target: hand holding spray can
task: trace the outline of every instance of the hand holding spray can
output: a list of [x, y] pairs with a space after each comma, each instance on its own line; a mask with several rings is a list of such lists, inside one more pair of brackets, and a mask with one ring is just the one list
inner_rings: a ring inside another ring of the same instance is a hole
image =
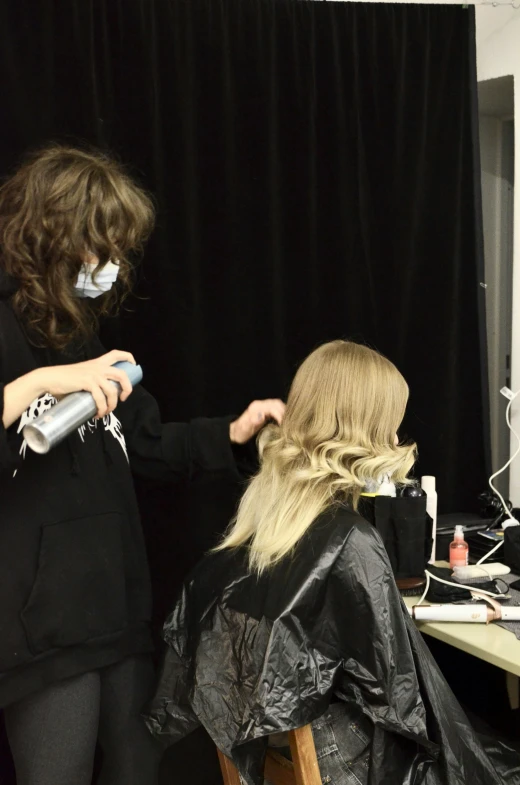
[[[58, 403], [50, 409], [42, 414], [24, 428], [23, 435], [30, 449], [39, 454], [45, 454], [97, 414], [97, 406], [91, 393], [84, 391], [68, 394]], [[127, 375], [133, 387], [140, 383], [143, 377], [142, 367], [128, 362], [117, 362], [113, 367], [123, 370]], [[120, 390], [120, 385], [113, 381], [112, 383]]]

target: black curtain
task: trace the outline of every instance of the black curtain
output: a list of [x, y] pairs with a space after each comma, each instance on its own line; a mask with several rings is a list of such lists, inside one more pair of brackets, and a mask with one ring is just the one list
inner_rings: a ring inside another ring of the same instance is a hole
[[[133, 311], [105, 327], [105, 343], [133, 351], [144, 367], [147, 387], [157, 396], [166, 419], [239, 412], [254, 397], [284, 396], [297, 364], [320, 342], [342, 336], [366, 342], [390, 356], [408, 379], [412, 395], [403, 434], [419, 442], [420, 472], [437, 475], [440, 511], [470, 511], [485, 483], [485, 369], [480, 358], [477, 273], [481, 252], [478, 181], [474, 174], [476, 129], [473, 9], [452, 6], [396, 5], [268, 0], [3, 0], [0, 6], [0, 172], [8, 173], [25, 149], [51, 140], [88, 142], [114, 151], [157, 196], [158, 223], [143, 265]], [[183, 576], [231, 515], [238, 489], [221, 487], [164, 489], [140, 484], [139, 490], [155, 588], [158, 627]]]

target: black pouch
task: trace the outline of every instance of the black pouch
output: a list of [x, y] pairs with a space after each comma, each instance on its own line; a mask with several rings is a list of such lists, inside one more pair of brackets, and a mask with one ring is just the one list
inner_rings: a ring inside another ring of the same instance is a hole
[[[446, 603], [467, 602], [472, 601], [472, 596], [469, 590], [458, 586], [452, 576], [452, 570], [449, 568], [441, 568], [431, 565], [427, 565], [428, 572], [437, 577], [443, 580], [451, 582], [450, 585], [437, 581], [431, 578], [428, 592], [426, 598], [429, 602], [442, 604]], [[481, 581], [474, 584], [474, 590], [491, 592], [497, 594], [501, 592], [495, 581]]]
[[426, 511], [426, 496], [418, 497], [399, 497], [378, 496], [374, 497], [361, 497], [358, 512], [377, 528], [383, 540], [396, 579], [420, 578], [423, 574], [432, 552], [432, 520]]
[[[429, 602], [436, 603], [452, 603], [462, 601], [471, 601], [472, 597], [469, 590], [452, 585], [449, 586], [431, 578], [428, 593], [426, 598]], [[447, 581], [453, 581], [451, 568], [440, 568], [432, 565], [428, 565], [428, 572], [437, 577]], [[479, 584], [483, 588], [485, 588], [483, 584]]]

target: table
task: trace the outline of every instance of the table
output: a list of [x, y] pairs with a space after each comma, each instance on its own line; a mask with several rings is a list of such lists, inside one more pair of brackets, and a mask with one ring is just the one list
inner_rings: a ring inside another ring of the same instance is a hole
[[[416, 621], [417, 626], [421, 633], [429, 635], [494, 665], [515, 676], [520, 677], [520, 642], [513, 633], [495, 624], [437, 622], [425, 621]], [[409, 609], [418, 602], [418, 597], [405, 597], [404, 601]]]
[[[489, 663], [505, 671], [507, 676], [507, 686], [512, 709], [519, 707], [520, 647], [520, 642], [512, 632], [495, 624], [438, 622], [424, 621], [417, 621], [416, 625], [421, 633], [428, 635]], [[418, 603], [419, 597], [405, 597], [404, 601], [408, 608]], [[446, 567], [446, 563], [439, 562], [437, 566]]]

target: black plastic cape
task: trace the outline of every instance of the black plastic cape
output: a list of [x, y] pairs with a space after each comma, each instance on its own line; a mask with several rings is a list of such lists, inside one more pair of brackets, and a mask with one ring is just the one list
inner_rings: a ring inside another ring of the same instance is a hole
[[227, 551], [207, 556], [185, 582], [183, 592], [163, 630], [167, 648], [157, 694], [145, 716], [150, 730], [168, 743], [175, 742], [202, 724], [223, 752], [233, 759], [247, 785], [263, 785], [262, 766], [269, 734], [293, 729], [317, 719], [334, 699], [357, 703], [374, 724], [368, 785], [490, 785], [520, 782], [520, 767], [518, 755], [504, 743], [490, 741], [487, 752], [450, 690], [410, 618], [397, 589], [385, 547], [377, 530], [354, 512], [343, 507], [320, 516], [300, 542], [293, 556], [259, 578], [248, 573], [245, 551]]

